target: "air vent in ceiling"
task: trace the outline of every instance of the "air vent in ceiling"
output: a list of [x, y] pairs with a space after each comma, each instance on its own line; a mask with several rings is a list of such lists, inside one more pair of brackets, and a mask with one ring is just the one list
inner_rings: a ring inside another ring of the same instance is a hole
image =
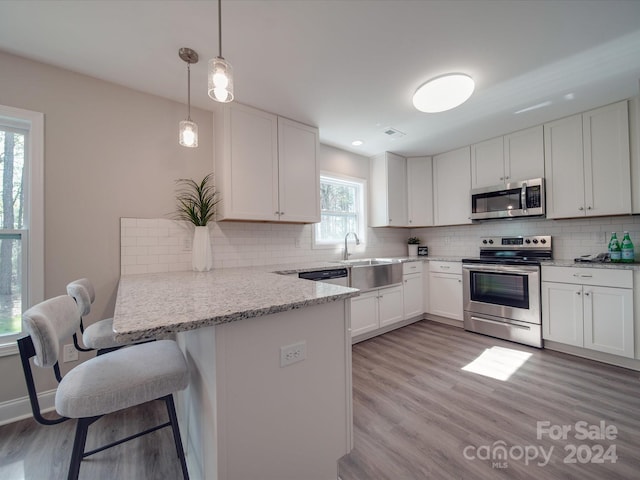
[[383, 133], [387, 135], [392, 138], [400, 138], [406, 135], [406, 134], [396, 129], [391, 127], [388, 127], [383, 130]]

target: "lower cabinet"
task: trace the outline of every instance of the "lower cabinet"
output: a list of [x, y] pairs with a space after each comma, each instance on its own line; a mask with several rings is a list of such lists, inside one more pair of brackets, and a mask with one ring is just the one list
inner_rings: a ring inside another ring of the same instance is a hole
[[463, 322], [463, 299], [461, 262], [451, 262], [431, 261], [429, 264], [429, 313]]
[[403, 288], [402, 285], [379, 289], [363, 293], [358, 296], [351, 299], [351, 319], [352, 337], [377, 330], [382, 327], [394, 324], [403, 320]]
[[403, 287], [404, 319], [410, 319], [424, 314], [423, 273], [423, 262], [408, 262], [403, 265]]
[[633, 280], [632, 271], [589, 268], [551, 267], [542, 267], [542, 297], [543, 339], [630, 358], [634, 358], [633, 291]]

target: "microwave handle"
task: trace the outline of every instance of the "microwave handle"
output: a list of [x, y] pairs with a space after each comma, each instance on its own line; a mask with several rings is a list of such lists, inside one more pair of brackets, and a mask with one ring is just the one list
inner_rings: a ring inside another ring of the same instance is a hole
[[526, 181], [522, 183], [521, 191], [520, 196], [521, 194], [521, 202], [523, 213], [526, 213], [528, 208], [527, 203], [527, 197], [526, 193], [527, 189], [527, 186]]

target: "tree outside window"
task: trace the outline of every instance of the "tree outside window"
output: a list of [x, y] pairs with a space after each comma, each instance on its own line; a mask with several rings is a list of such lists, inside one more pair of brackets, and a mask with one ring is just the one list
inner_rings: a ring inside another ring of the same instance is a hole
[[315, 245], [335, 245], [343, 242], [346, 234], [354, 231], [364, 243], [365, 228], [364, 223], [364, 180], [351, 179], [323, 174], [320, 179], [321, 222], [315, 225]]
[[0, 125], [0, 179], [2, 188], [0, 195], [0, 335], [15, 334], [21, 332], [22, 296], [23, 292], [22, 277], [22, 246], [25, 233], [24, 228], [24, 193], [25, 167], [25, 137], [27, 132], [18, 129]]

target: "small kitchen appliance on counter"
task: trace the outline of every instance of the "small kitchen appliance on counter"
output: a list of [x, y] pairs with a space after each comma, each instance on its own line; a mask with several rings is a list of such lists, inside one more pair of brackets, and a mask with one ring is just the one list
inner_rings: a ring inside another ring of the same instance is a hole
[[542, 236], [485, 237], [480, 240], [480, 257], [463, 259], [463, 282], [464, 326], [466, 330], [542, 348], [542, 337], [540, 296], [541, 288], [540, 271], [541, 261], [552, 259], [552, 237]]

